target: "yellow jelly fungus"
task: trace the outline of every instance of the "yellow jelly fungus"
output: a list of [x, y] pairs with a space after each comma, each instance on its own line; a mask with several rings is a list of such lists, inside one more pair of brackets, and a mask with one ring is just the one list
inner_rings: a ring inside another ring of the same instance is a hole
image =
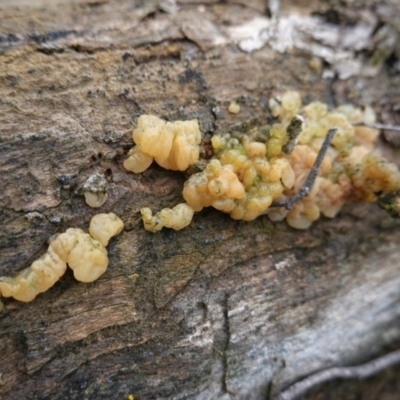
[[171, 209], [169, 208], [165, 208], [160, 211], [153, 216], [152, 212], [150, 208], [142, 208], [141, 211], [145, 229], [151, 232], [156, 232], [160, 230], [164, 227], [171, 228], [175, 230], [179, 230], [189, 225], [192, 219], [194, 213], [193, 209], [186, 204], [182, 203]]
[[105, 272], [108, 265], [108, 261], [107, 252], [105, 248], [101, 243], [94, 239], [88, 234], [76, 228], [71, 228], [66, 231], [75, 237], [73, 246], [69, 250], [68, 258], [66, 260], [69, 266], [74, 272], [74, 277], [81, 282], [91, 282], [97, 279]]
[[142, 152], [139, 145], [137, 145], [128, 152], [128, 157], [123, 164], [126, 169], [135, 173], [140, 173], [144, 171], [149, 168], [153, 161], [153, 157], [150, 156]]
[[238, 114], [240, 111], [240, 105], [235, 102], [236, 101], [231, 101], [228, 107], [228, 111], [233, 114]]
[[107, 214], [104, 213], [95, 215], [92, 219], [90, 223], [89, 232], [92, 237], [98, 241], [105, 247], [107, 246], [109, 241], [112, 237], [116, 236], [123, 230], [124, 226], [123, 222], [118, 216], [113, 213], [109, 213]]
[[[386, 161], [374, 148], [374, 142], [378, 134], [377, 130], [363, 126], [353, 126], [354, 123], [375, 123], [375, 114], [369, 106], [362, 110], [350, 105], [343, 105], [329, 112], [326, 104], [316, 101], [302, 107], [300, 93], [290, 91], [269, 100], [270, 110], [275, 119], [272, 124], [251, 128], [245, 135], [241, 132], [215, 134], [211, 139], [214, 155], [205, 166], [200, 166], [201, 171], [190, 176], [184, 185], [183, 196], [186, 202], [185, 207], [196, 212], [209, 205], [228, 214], [235, 219], [251, 220], [262, 214], [267, 214], [273, 222], [286, 219], [289, 225], [298, 229], [306, 229], [322, 215], [332, 218], [336, 215], [346, 200], [375, 201], [380, 195], [400, 190], [400, 173], [394, 165]], [[274, 201], [281, 203], [295, 195], [303, 186], [315, 162], [328, 131], [334, 127], [337, 131], [326, 153], [314, 183], [308, 195], [295, 203], [290, 211], [282, 207], [270, 207]], [[145, 228], [154, 232], [168, 226], [177, 229], [188, 225], [192, 214], [174, 212], [173, 224], [166, 224], [164, 213], [172, 220], [170, 209], [165, 209], [153, 216], [150, 209], [141, 209]], [[133, 138], [138, 145], [143, 143], [136, 136], [144, 135], [146, 122], [141, 121], [141, 117]], [[154, 130], [150, 136], [154, 137], [166, 123], [152, 116]], [[187, 148], [183, 146], [179, 154], [185, 161], [187, 157]], [[173, 147], [169, 138], [166, 142], [168, 148]], [[165, 160], [158, 163], [171, 167]], [[179, 218], [185, 219], [179, 224]]]
[[201, 135], [197, 120], [183, 121], [167, 122], [153, 115], [143, 115], [139, 117], [137, 126], [134, 130], [132, 136], [136, 146], [128, 153], [128, 157], [124, 162], [125, 169], [137, 173], [144, 172], [151, 164], [154, 159], [161, 166], [167, 169], [184, 171], [191, 165], [197, 162], [199, 157], [199, 144], [201, 140]]
[[86, 203], [91, 207], [95, 208], [99, 208], [106, 202], [108, 195], [107, 190], [108, 192], [108, 184], [105, 178], [101, 175], [96, 173], [90, 176], [85, 183], [82, 188], [85, 198]]
[[68, 264], [73, 271], [76, 279], [83, 282], [91, 282], [97, 279], [105, 272], [108, 265], [106, 246], [110, 238], [120, 233], [123, 228], [123, 223], [114, 213], [109, 214], [100, 214], [93, 217], [90, 225], [91, 235], [88, 234], [77, 228], [70, 228], [55, 237], [50, 238], [47, 252], [32, 263], [30, 267], [26, 268], [13, 277], [0, 276], [0, 295], [4, 297], [12, 297], [19, 301], [28, 302], [32, 300], [40, 293], [44, 292], [54, 285], [65, 272]]

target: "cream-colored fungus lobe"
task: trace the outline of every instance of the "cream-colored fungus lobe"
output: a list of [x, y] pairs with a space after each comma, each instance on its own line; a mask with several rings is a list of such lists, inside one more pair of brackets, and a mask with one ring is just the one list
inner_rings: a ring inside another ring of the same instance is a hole
[[106, 213], [102, 213], [96, 215], [92, 218], [90, 223], [89, 232], [92, 237], [98, 241], [105, 247], [108, 245], [109, 240], [113, 237], [118, 235], [123, 231], [124, 225], [122, 221], [116, 214], [112, 213], [104, 214]]
[[236, 101], [231, 101], [228, 107], [228, 111], [233, 114], [238, 114], [240, 111], [240, 105], [235, 102]]
[[171, 228], [175, 230], [179, 230], [189, 225], [193, 217], [194, 211], [191, 207], [184, 203], [181, 203], [171, 209], [169, 208], [164, 208], [153, 216], [152, 212], [150, 208], [142, 208], [141, 211], [142, 217], [144, 224], [145, 229], [151, 232], [156, 232], [160, 230], [164, 227]]
[[65, 272], [67, 265], [74, 271], [75, 278], [82, 282], [91, 282], [99, 278], [107, 270], [108, 262], [106, 246], [111, 237], [118, 235], [123, 230], [123, 223], [114, 213], [108, 214], [99, 214], [93, 217], [90, 224], [90, 235], [77, 228], [70, 228], [55, 237], [50, 238], [47, 252], [32, 263], [30, 267], [23, 270], [13, 277], [0, 276], [0, 295], [4, 297], [13, 297], [17, 300], [27, 302], [33, 300], [36, 296], [52, 287]]
[[[371, 124], [375, 122], [375, 114], [369, 106], [362, 110], [350, 105], [344, 105], [330, 111], [325, 103], [315, 101], [303, 107], [299, 93], [290, 91], [268, 101], [271, 113], [276, 119], [273, 123], [253, 128], [244, 134], [240, 132], [215, 134], [210, 140], [215, 154], [202, 171], [191, 175], [184, 185], [183, 195], [188, 207], [197, 212], [208, 205], [227, 213], [234, 219], [252, 220], [265, 213], [273, 221], [286, 220], [289, 225], [298, 229], [306, 229], [322, 215], [332, 218], [338, 213], [345, 201], [352, 200], [372, 202], [377, 200], [380, 195], [390, 193], [400, 189], [400, 174], [396, 166], [386, 161], [373, 147], [378, 134], [377, 130], [363, 126], [353, 125], [359, 123]], [[311, 171], [328, 131], [334, 128], [336, 132], [324, 158], [310, 193], [295, 203], [290, 211], [283, 207], [270, 207], [274, 202], [283, 203], [299, 192]], [[148, 141], [164, 140], [160, 132], [167, 123], [154, 116], [141, 116], [133, 138], [139, 146]], [[142, 210], [145, 229], [155, 232], [169, 225], [164, 222], [163, 210], [153, 216], [150, 209], [146, 208]], [[190, 213], [174, 213], [174, 230], [189, 225]], [[176, 156], [186, 160], [189, 147], [182, 147]], [[157, 133], [146, 131], [150, 120]], [[170, 169], [170, 164], [156, 160], [160, 165]], [[165, 142], [170, 146], [171, 138]], [[198, 148], [194, 153], [199, 154]]]
[[84, 184], [82, 189], [85, 197], [86, 204], [94, 208], [98, 208], [102, 206], [106, 202], [108, 195], [108, 184], [105, 178], [101, 175], [96, 173], [90, 176]]
[[[105, 271], [108, 265], [108, 261], [107, 252], [104, 246], [98, 241], [94, 239], [88, 234], [77, 228], [70, 228], [64, 233], [74, 238], [71, 238], [72, 245], [63, 247], [63, 251], [67, 254], [65, 261], [73, 271], [76, 279], [83, 282], [91, 282], [99, 278]], [[50, 246], [52, 246], [52, 242], [50, 242]], [[55, 241], [57, 244], [57, 237]], [[58, 235], [62, 236], [63, 234]]]
[[199, 144], [201, 140], [201, 135], [197, 120], [183, 121], [167, 122], [153, 115], [143, 115], [139, 117], [137, 126], [133, 131], [133, 140], [136, 145], [128, 154], [128, 158], [124, 162], [124, 166], [127, 170], [137, 173], [144, 172], [151, 164], [154, 159], [161, 166], [166, 169], [177, 170], [183, 171], [198, 161], [199, 155]]

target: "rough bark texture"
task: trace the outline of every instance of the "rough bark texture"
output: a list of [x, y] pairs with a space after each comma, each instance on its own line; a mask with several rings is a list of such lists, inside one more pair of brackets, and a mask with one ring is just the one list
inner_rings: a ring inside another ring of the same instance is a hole
[[[371, 104], [384, 122], [399, 122], [400, 79], [390, 63], [382, 63], [378, 74], [357, 74], [346, 80], [321, 79], [321, 71], [309, 69], [310, 53], [304, 50], [277, 52], [266, 44], [256, 51], [242, 52], [229, 34], [228, 28], [265, 15], [264, 1], [182, 1], [178, 13], [168, 14], [154, 1], [37, 1], [9, 0], [0, 5], [0, 170], [2, 182], [0, 196], [0, 275], [11, 275], [26, 267], [45, 250], [48, 237], [69, 227], [87, 228], [91, 215], [112, 210], [125, 221], [125, 231], [109, 245], [110, 269], [93, 284], [78, 283], [69, 272], [51, 289], [27, 304], [5, 299], [5, 310], [0, 315], [0, 399], [123, 399], [132, 393], [136, 399], [171, 398], [265, 399], [303, 377], [327, 367], [358, 364], [400, 346], [400, 225], [374, 205], [348, 205], [335, 220], [322, 219], [306, 231], [295, 231], [283, 223], [272, 223], [265, 217], [249, 223], [236, 221], [210, 208], [196, 215], [192, 224], [183, 231], [165, 230], [154, 235], [143, 230], [139, 210], [146, 205], [156, 210], [179, 203], [184, 176], [154, 166], [139, 176], [124, 172], [122, 162], [131, 143], [131, 131], [140, 113], [152, 113], [171, 120], [198, 118], [206, 144], [212, 132], [246, 121], [254, 124], [268, 116], [267, 98], [286, 89], [299, 90], [306, 99], [322, 99], [333, 105], [350, 100], [358, 104]], [[106, 175], [111, 187], [109, 198], [99, 211], [88, 208], [79, 189], [95, 171]], [[399, 386], [392, 383], [399, 371], [394, 367], [383, 381], [381, 398], [394, 399]], [[331, 7], [307, 3], [295, 10], [282, 3], [282, 13], [323, 13]], [[346, 15], [336, 10], [334, 24], [350, 25], [358, 20], [356, 2]], [[399, 15], [395, 0], [379, 16], [382, 25]], [[242, 106], [239, 115], [228, 114], [227, 105], [234, 99]], [[382, 143], [383, 149], [393, 159], [393, 151]], [[334, 393], [334, 385], [327, 386], [324, 393]], [[379, 12], [373, 1], [367, 10]], [[337, 394], [352, 391], [341, 387]]]

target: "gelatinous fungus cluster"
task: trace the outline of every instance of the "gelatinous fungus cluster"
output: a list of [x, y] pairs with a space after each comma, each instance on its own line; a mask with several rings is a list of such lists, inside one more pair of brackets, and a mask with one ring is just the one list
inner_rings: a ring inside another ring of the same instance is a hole
[[[191, 175], [184, 185], [183, 196], [185, 201], [172, 208], [165, 208], [155, 214], [148, 208], [141, 209], [145, 229], [154, 233], [165, 227], [179, 230], [189, 225], [194, 213], [210, 206], [229, 214], [233, 219], [252, 220], [265, 213], [273, 221], [286, 220], [289, 225], [298, 229], [305, 229], [321, 216], [334, 217], [347, 199], [370, 202], [379, 200], [381, 207], [390, 208], [393, 215], [399, 215], [400, 173], [395, 165], [388, 162], [373, 147], [378, 134], [377, 130], [356, 124], [373, 124], [376, 116], [369, 106], [362, 110], [349, 105], [342, 106], [330, 111], [325, 103], [315, 102], [303, 106], [298, 92], [286, 92], [279, 98], [270, 99], [269, 105], [273, 119], [267, 124], [255, 127], [245, 132], [217, 133], [211, 139], [214, 155], [210, 160], [199, 162], [196, 169], [200, 171]], [[47, 252], [14, 277], [0, 277], [0, 296], [11, 297], [24, 302], [33, 300], [36, 295], [49, 289], [65, 272], [68, 263], [76, 279], [83, 282], [91, 282], [99, 278], [106, 270], [108, 263], [106, 247], [111, 237], [118, 235], [124, 227], [123, 223], [114, 213], [97, 215], [92, 218], [88, 235], [78, 228], [72, 228], [50, 239]], [[143, 172], [155, 160], [162, 168], [184, 171], [199, 161], [201, 135], [197, 120], [168, 122], [152, 115], [141, 115], [132, 136], [135, 144], [124, 163], [126, 169], [135, 173]], [[94, 174], [83, 187], [88, 206], [100, 207], [107, 198], [107, 182], [102, 176]], [[298, 196], [312, 174], [317, 174], [304, 197]], [[316, 168], [316, 161], [323, 155], [323, 162]], [[334, 130], [333, 140], [329, 140]]]
[[[154, 232], [160, 230], [163, 226], [181, 230], [190, 223], [193, 213], [210, 206], [229, 214], [234, 219], [252, 220], [262, 214], [267, 214], [272, 221], [286, 220], [289, 225], [298, 229], [305, 229], [321, 216], [334, 217], [346, 201], [353, 200], [370, 202], [377, 200], [378, 196], [396, 191], [400, 188], [400, 174], [396, 166], [386, 161], [373, 147], [378, 134], [378, 130], [354, 124], [361, 123], [371, 124], [376, 120], [372, 108], [360, 109], [350, 105], [345, 105], [329, 111], [327, 105], [317, 101], [303, 106], [298, 92], [285, 92], [280, 98], [270, 99], [269, 106], [274, 120], [270, 123], [253, 128], [245, 133], [217, 133], [211, 139], [214, 155], [200, 172], [191, 175], [184, 185], [183, 197], [186, 202], [171, 209], [164, 209], [153, 216], [150, 209], [145, 208], [141, 210], [145, 229]], [[154, 158], [158, 164], [168, 169], [183, 170], [197, 162], [199, 153], [198, 144], [200, 140], [197, 122], [193, 121], [169, 123], [151, 115], [142, 115], [132, 136], [137, 146], [131, 150], [129, 158], [124, 163], [125, 168], [137, 173], [148, 167]], [[308, 195], [298, 201], [289, 209], [282, 207], [274, 207], [274, 204], [283, 204], [301, 189], [314, 165], [328, 131], [334, 128], [336, 132], [328, 148], [313, 185]]]
[[156, 116], [150, 115], [144, 115], [138, 118], [138, 126], [133, 132], [133, 140], [136, 145], [128, 154], [129, 157], [124, 161], [124, 166], [127, 170], [137, 173], [144, 172], [151, 164], [154, 159], [162, 168], [183, 171], [199, 160], [199, 144], [201, 140], [201, 135], [197, 120], [185, 121], [166, 122]]
[[0, 276], [0, 295], [4, 297], [12, 297], [19, 301], [28, 302], [32, 300], [40, 293], [44, 292], [54, 285], [65, 272], [67, 265], [72, 269], [77, 280], [83, 282], [91, 282], [97, 279], [107, 270], [108, 260], [106, 247], [111, 237], [118, 235], [122, 230], [124, 226], [123, 222], [114, 213], [94, 215], [90, 223], [89, 234], [77, 228], [69, 228], [65, 232], [50, 238], [47, 252], [32, 263], [30, 267], [26, 268], [13, 277]]

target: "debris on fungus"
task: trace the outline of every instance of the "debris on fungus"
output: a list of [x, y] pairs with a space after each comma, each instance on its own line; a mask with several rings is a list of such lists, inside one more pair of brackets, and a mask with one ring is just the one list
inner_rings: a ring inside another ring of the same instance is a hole
[[144, 172], [151, 164], [154, 159], [161, 166], [166, 169], [177, 170], [183, 171], [198, 161], [199, 155], [199, 144], [201, 140], [201, 135], [197, 120], [184, 121], [166, 122], [154, 115], [141, 115], [138, 120], [138, 124], [137, 128], [133, 130], [133, 140], [136, 145], [128, 154], [129, 157], [124, 161], [124, 166], [127, 170], [137, 173]]
[[82, 189], [84, 194], [86, 203], [91, 207], [95, 208], [99, 208], [106, 202], [108, 195], [108, 184], [105, 178], [97, 173], [92, 175], [88, 178], [84, 184]]
[[386, 195], [379, 197], [378, 201], [377, 202], [378, 206], [387, 211], [392, 217], [396, 218], [400, 218], [400, 190], [398, 190], [398, 191], [390, 193]]
[[55, 237], [50, 238], [47, 252], [32, 263], [30, 267], [26, 268], [13, 277], [0, 276], [0, 295], [4, 297], [12, 297], [20, 301], [27, 302], [31, 301], [40, 293], [44, 292], [54, 285], [65, 272], [67, 265], [74, 271], [75, 278], [82, 282], [91, 282], [97, 279], [105, 272], [108, 265], [106, 246], [110, 238], [119, 234], [123, 228], [123, 223], [114, 213], [108, 214], [99, 214], [93, 217], [90, 226], [90, 235], [77, 228], [70, 228]]
[[[388, 162], [373, 147], [378, 134], [376, 129], [354, 124], [371, 124], [375, 122], [374, 112], [369, 106], [363, 110], [347, 104], [330, 111], [325, 103], [316, 101], [302, 107], [300, 93], [288, 91], [279, 98], [270, 99], [269, 106], [275, 120], [270, 124], [252, 128], [245, 134], [240, 132], [215, 134], [211, 139], [214, 155], [207, 165], [189, 177], [184, 185], [183, 196], [186, 202], [185, 206], [196, 212], [209, 205], [228, 214], [235, 219], [251, 220], [265, 213], [273, 221], [286, 220], [289, 225], [298, 229], [306, 229], [322, 215], [332, 218], [338, 213], [345, 201], [353, 200], [371, 202], [400, 189], [400, 173], [395, 165]], [[160, 230], [162, 226], [169, 226], [164, 221], [163, 211], [152, 216], [151, 210], [147, 208], [142, 210], [145, 228], [153, 232]], [[284, 207], [303, 187], [311, 171], [315, 171], [316, 177], [305, 196], [290, 204], [290, 207]], [[174, 213], [174, 230], [189, 225], [190, 213]], [[147, 135], [140, 116], [138, 128], [133, 132], [140, 132], [141, 138], [134, 141], [140, 145]], [[325, 141], [328, 147], [321, 164], [316, 171], [314, 165]], [[160, 125], [166, 124], [156, 117], [150, 117]], [[186, 160], [185, 148], [180, 154]], [[179, 219], [184, 216], [184, 223], [179, 224]], [[328, 132], [332, 132], [328, 138], [331, 142], [326, 142]], [[151, 143], [155, 140], [150, 132]]]

